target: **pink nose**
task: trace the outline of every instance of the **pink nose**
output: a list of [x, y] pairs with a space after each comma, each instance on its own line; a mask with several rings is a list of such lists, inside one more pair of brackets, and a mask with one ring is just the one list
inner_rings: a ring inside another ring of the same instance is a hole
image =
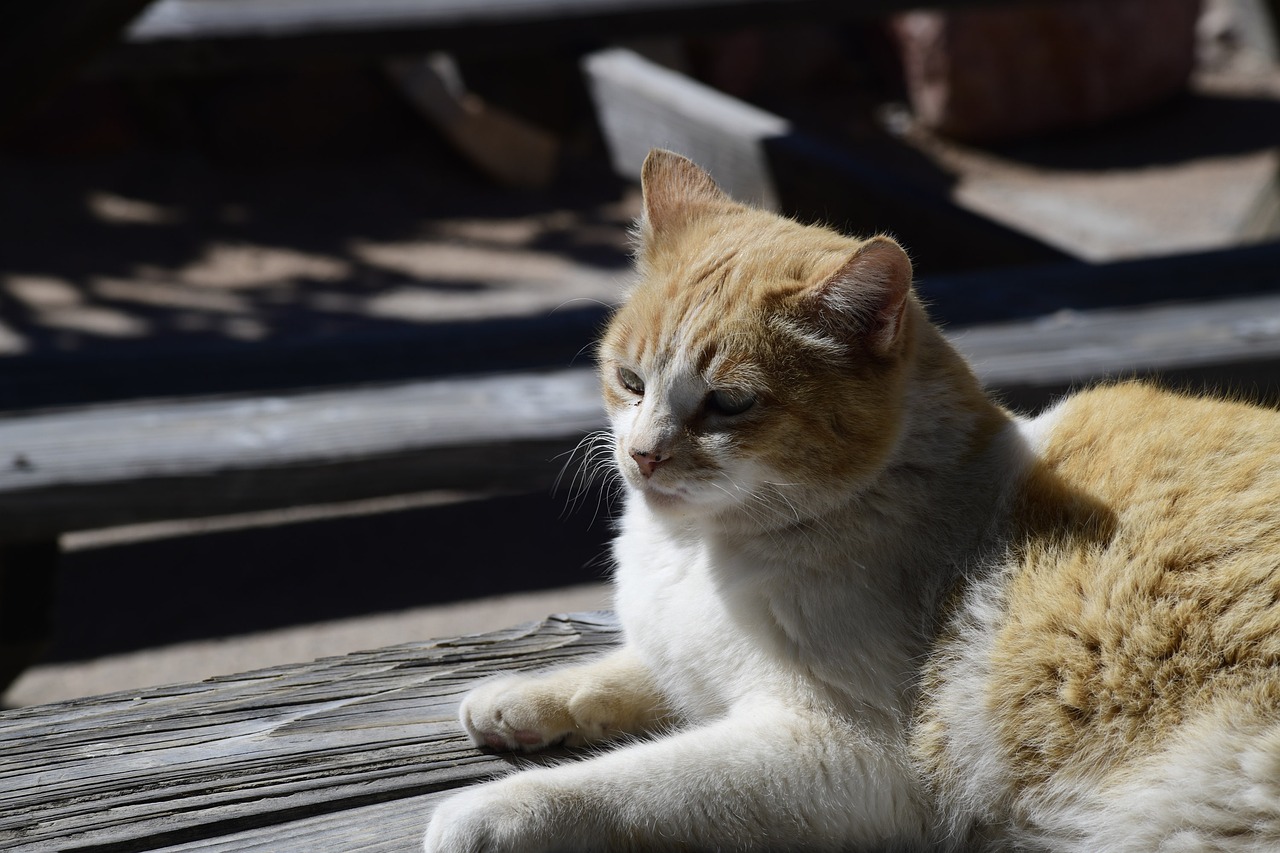
[[670, 459], [669, 455], [665, 456], [655, 452], [633, 450], [630, 454], [635, 461], [641, 473], [646, 477], [650, 477], [658, 467], [666, 462]]

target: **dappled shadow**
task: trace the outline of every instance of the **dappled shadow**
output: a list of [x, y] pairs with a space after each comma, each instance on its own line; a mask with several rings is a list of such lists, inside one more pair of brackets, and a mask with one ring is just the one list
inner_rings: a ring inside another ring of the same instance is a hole
[[[313, 146], [297, 136], [309, 127], [305, 108], [294, 103], [272, 131], [267, 100], [260, 93], [252, 110], [222, 90], [182, 90], [182, 133], [138, 118], [140, 96], [105, 117], [90, 112], [86, 128], [61, 113], [46, 121], [43, 141], [102, 136], [101, 123], [129, 124], [128, 138], [85, 152], [29, 141], [0, 154], [0, 410], [153, 394], [219, 392], [375, 379], [521, 364], [525, 353], [536, 366], [564, 364], [586, 344], [616, 294], [628, 262], [626, 233], [635, 206], [598, 153], [567, 162], [555, 187], [538, 193], [497, 189], [472, 170], [384, 90], [377, 76], [331, 87], [317, 108], [347, 117], [347, 124], [327, 117]], [[558, 316], [541, 332], [536, 325], [569, 302], [582, 316]], [[276, 95], [296, 95], [300, 84], [286, 74]], [[225, 84], [243, 96], [243, 83]]]

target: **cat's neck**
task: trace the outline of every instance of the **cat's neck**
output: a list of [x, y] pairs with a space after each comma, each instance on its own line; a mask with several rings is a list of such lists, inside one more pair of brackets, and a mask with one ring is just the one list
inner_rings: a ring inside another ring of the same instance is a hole
[[994, 541], [1027, 456], [1012, 417], [984, 394], [968, 366], [931, 325], [920, 334], [899, 440], [882, 471], [871, 483], [791, 525], [751, 528], [750, 522], [707, 521], [702, 531], [714, 580], [729, 607], [745, 624], [774, 626], [767, 645], [831, 687], [838, 701], [856, 703], [863, 713], [886, 713], [894, 725], [905, 724], [914, 695], [913, 671], [938, 630], [940, 609], [970, 562]]

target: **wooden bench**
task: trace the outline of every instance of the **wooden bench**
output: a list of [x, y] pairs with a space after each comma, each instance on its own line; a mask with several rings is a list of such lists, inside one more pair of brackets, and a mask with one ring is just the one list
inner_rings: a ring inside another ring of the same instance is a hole
[[[237, 513], [307, 503], [318, 504], [438, 489], [547, 490], [566, 467], [581, 436], [605, 424], [591, 367], [496, 373], [311, 391], [103, 404], [0, 417], [0, 681], [13, 678], [38, 655], [52, 628], [49, 615], [62, 533], [128, 523]], [[921, 279], [919, 289], [988, 386], [1017, 409], [1034, 410], [1074, 386], [1107, 377], [1154, 376], [1183, 387], [1226, 389], [1256, 400], [1280, 400], [1280, 243], [1250, 249], [1097, 267], [1076, 265]]]
[[605, 648], [616, 642], [616, 625], [609, 614], [576, 614], [491, 634], [420, 643], [215, 679], [199, 684], [163, 687], [0, 713], [0, 848], [9, 853], [48, 851], [191, 851], [333, 853], [417, 850], [433, 805], [453, 790], [529, 761], [478, 752], [455, 720], [457, 704], [474, 680], [498, 671], [559, 664]]
[[[227, 513], [444, 488], [546, 488], [582, 434], [603, 424], [589, 369], [512, 372], [515, 352], [571, 353], [584, 347], [608, 310], [601, 308], [490, 329], [478, 346], [470, 329], [435, 329], [410, 341], [332, 341], [315, 350], [266, 351], [246, 357], [261, 386], [219, 389], [228, 396], [92, 405], [0, 417], [0, 687], [33, 658], [46, 635], [60, 533], [116, 524]], [[858, 230], [895, 229], [924, 264], [919, 288], [990, 386], [1016, 407], [1032, 410], [1073, 385], [1101, 377], [1160, 374], [1176, 384], [1226, 387], [1260, 399], [1275, 399], [1280, 362], [1280, 244], [1102, 266], [1073, 263], [1059, 251], [886, 174], [877, 164], [808, 135], [784, 119], [744, 105], [623, 51], [589, 54], [583, 64], [607, 134], [616, 144], [613, 153], [618, 171], [633, 174], [648, 143], [679, 143], [736, 192]], [[378, 42], [378, 53], [501, 44], [543, 32], [556, 44], [653, 32], [854, 13], [847, 3], [810, 0], [542, 0], [538, 2], [314, 3], [162, 0], [132, 27], [126, 44], [102, 57], [101, 74], [132, 62], [181, 65], [178, 57], [267, 56], [287, 62], [290, 44], [309, 51]], [[377, 384], [289, 391], [292, 364], [368, 363], [404, 346], [419, 347], [425, 364], [460, 347], [478, 351], [494, 344], [514, 358], [477, 365], [485, 374], [430, 379], [378, 378]], [[99, 388], [149, 378], [167, 394], [221, 357], [156, 355], [144, 363], [33, 361], [0, 377], [0, 396], [56, 393], [62, 377]], [[1024, 265], [1014, 269], [942, 275], [942, 259], [955, 266]], [[857, 5], [857, 15], [882, 14], [915, 5], [888, 1]], [[541, 357], [540, 365], [568, 363], [569, 358]], [[635, 130], [667, 135], [648, 140]]]
[[0, 418], [0, 690], [39, 656], [53, 629], [51, 616], [61, 533], [132, 523], [219, 515], [445, 489], [481, 492], [550, 489], [580, 437], [603, 424], [592, 372], [584, 369], [438, 379], [287, 394], [264, 394], [91, 405]]
[[[434, 803], [454, 789], [531, 760], [483, 754], [472, 747], [453, 719], [457, 702], [473, 680], [502, 669], [533, 668], [567, 661], [613, 643], [617, 631], [609, 616], [581, 614], [489, 635], [422, 643], [177, 686], [0, 713], [0, 847], [12, 851], [387, 851], [413, 849]], [[278, 397], [124, 404], [0, 419], [0, 536], [8, 540], [6, 584], [50, 572], [57, 532], [81, 525], [258, 507], [287, 499], [473, 483], [477, 471], [526, 483], [547, 480], [559, 466], [550, 459], [603, 420], [589, 369], [452, 379]], [[1257, 398], [1280, 399], [1280, 245], [1239, 252], [1117, 265], [1102, 273], [1113, 307], [1049, 312], [1100, 272], [1074, 267], [922, 280], [921, 289], [944, 314], [1003, 312], [1003, 322], [956, 326], [949, 334], [990, 386], [1026, 408], [1039, 405], [1069, 386], [1107, 375], [1160, 373], [1172, 382], [1232, 386]], [[1220, 273], [1237, 284], [1237, 294], [1212, 300], [1146, 305], [1152, 291], [1188, 297]], [[996, 307], [974, 308], [980, 293]]]

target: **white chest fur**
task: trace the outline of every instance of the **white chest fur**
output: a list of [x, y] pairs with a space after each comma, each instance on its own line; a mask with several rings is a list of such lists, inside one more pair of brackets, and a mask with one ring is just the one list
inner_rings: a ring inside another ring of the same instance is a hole
[[639, 499], [628, 508], [616, 545], [616, 607], [628, 636], [675, 705], [692, 720], [716, 718], [741, 702], [770, 698], [801, 706], [814, 701], [859, 715], [887, 712], [898, 720], [905, 709], [903, 686], [913, 681], [909, 670], [916, 651], [904, 645], [900, 610], [875, 586], [849, 579], [866, 569], [854, 558], [825, 555], [823, 569], [806, 572], [802, 563], [710, 543], [693, 531], [681, 535], [651, 515]]
[[616, 608], [628, 638], [655, 674], [668, 697], [684, 715], [694, 720], [714, 719], [754, 694], [775, 692], [783, 686], [778, 682], [788, 680], [764, 651], [750, 624], [734, 612], [712, 574], [708, 547], [697, 535], [676, 536], [637, 500], [627, 511], [615, 545], [616, 571]]

